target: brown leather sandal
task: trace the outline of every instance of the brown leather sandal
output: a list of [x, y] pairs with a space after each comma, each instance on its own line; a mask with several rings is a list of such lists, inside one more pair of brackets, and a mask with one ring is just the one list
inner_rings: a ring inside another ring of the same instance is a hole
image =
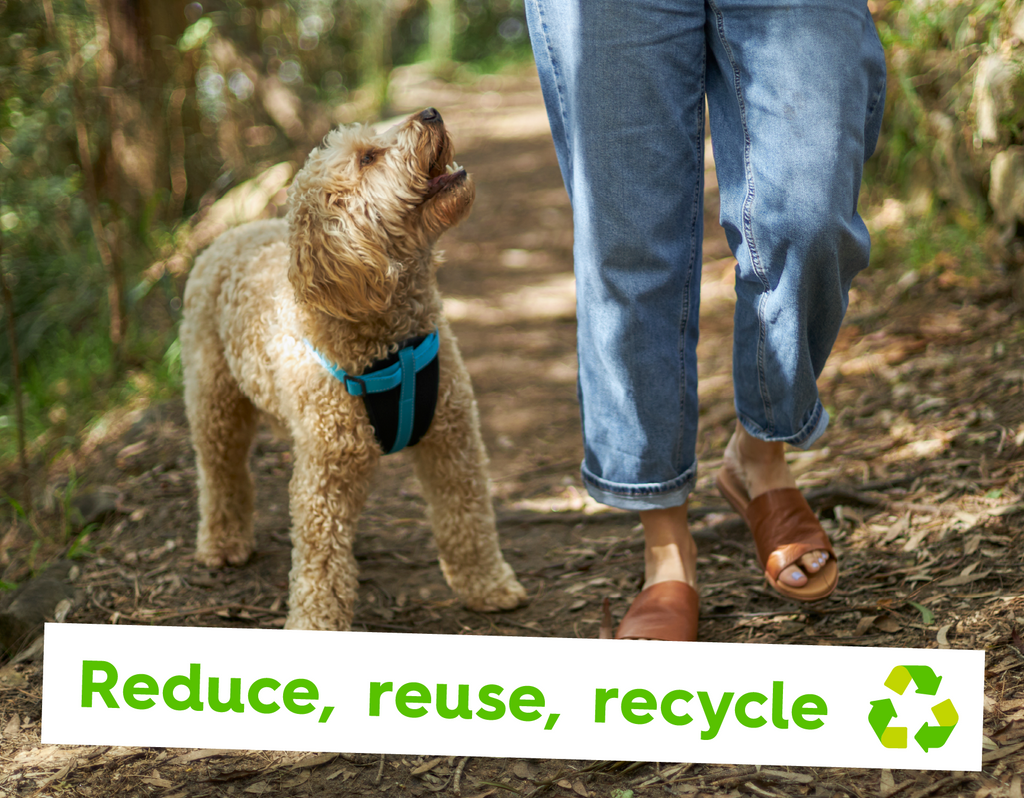
[[617, 630], [615, 639], [645, 639], [675, 641], [696, 641], [699, 615], [699, 596], [696, 590], [683, 582], [670, 581], [656, 583], [645, 589], [636, 597]]
[[[724, 467], [716, 475], [716, 485], [719, 491], [745, 521], [753, 534], [759, 563], [770, 585], [781, 595], [803, 601], [816, 601], [831, 595], [838, 583], [838, 566], [835, 553], [827, 536], [810, 507], [798, 489], [788, 488], [771, 490], [751, 500], [744, 486]], [[805, 554], [817, 550], [828, 552], [829, 558], [821, 569], [814, 573], [805, 573], [808, 579], [804, 586], [789, 585], [779, 581], [779, 574]]]

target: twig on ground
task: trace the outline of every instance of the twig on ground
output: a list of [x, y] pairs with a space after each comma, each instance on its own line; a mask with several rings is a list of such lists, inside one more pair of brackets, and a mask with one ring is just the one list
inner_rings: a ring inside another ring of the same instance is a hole
[[455, 770], [453, 780], [453, 794], [458, 798], [461, 794], [461, 779], [468, 757], [463, 757], [458, 763]]

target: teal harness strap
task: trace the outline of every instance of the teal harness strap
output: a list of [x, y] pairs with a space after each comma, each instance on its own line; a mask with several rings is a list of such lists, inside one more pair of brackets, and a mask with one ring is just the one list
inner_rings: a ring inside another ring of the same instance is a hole
[[399, 419], [397, 435], [392, 451], [399, 451], [408, 444], [412, 430], [414, 410], [416, 374], [413, 351], [408, 348], [404, 348], [399, 351], [400, 364], [402, 377], [399, 404]]
[[[439, 349], [439, 334], [436, 329], [414, 348], [410, 342], [398, 350], [398, 362], [367, 372], [360, 376], [351, 375], [325, 358], [308, 340], [304, 339], [305, 345], [323, 367], [342, 383], [350, 396], [360, 396], [368, 403], [370, 395], [383, 393], [399, 387], [397, 429], [395, 439], [386, 454], [394, 453], [408, 446], [413, 435], [415, 422], [417, 374], [436, 360]], [[434, 378], [436, 388], [436, 367]]]

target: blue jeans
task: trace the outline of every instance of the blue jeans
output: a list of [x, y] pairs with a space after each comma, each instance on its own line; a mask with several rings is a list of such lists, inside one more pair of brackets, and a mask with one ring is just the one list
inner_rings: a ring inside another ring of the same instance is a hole
[[702, 242], [704, 113], [706, 95], [721, 199], [721, 223], [737, 261], [734, 339], [734, 389], [738, 419], [754, 437], [808, 448], [829, 422], [815, 386], [845, 314], [852, 277], [868, 264], [870, 237], [856, 210], [863, 163], [877, 145], [885, 92], [884, 54], [864, 0], [526, 0], [527, 20], [559, 163], [573, 207], [578, 321], [579, 393], [585, 445], [582, 479], [595, 500], [624, 509], [643, 510], [682, 505], [696, 480], [698, 316]]

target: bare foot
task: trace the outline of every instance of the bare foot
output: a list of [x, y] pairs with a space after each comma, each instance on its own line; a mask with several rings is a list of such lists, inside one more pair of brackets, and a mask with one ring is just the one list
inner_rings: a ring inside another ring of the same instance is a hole
[[[750, 435], [738, 421], [737, 429], [726, 447], [723, 466], [746, 487], [749, 497], [753, 499], [769, 490], [796, 487], [796, 483], [785, 460], [783, 443], [762, 441]], [[815, 574], [829, 559], [828, 552], [817, 550], [803, 555], [797, 562], [781, 571], [779, 581], [798, 587], [807, 584], [809, 574]]]
[[697, 548], [688, 527], [687, 504], [675, 507], [639, 512], [645, 535], [645, 588], [662, 581], [679, 581], [697, 589], [696, 566]]

